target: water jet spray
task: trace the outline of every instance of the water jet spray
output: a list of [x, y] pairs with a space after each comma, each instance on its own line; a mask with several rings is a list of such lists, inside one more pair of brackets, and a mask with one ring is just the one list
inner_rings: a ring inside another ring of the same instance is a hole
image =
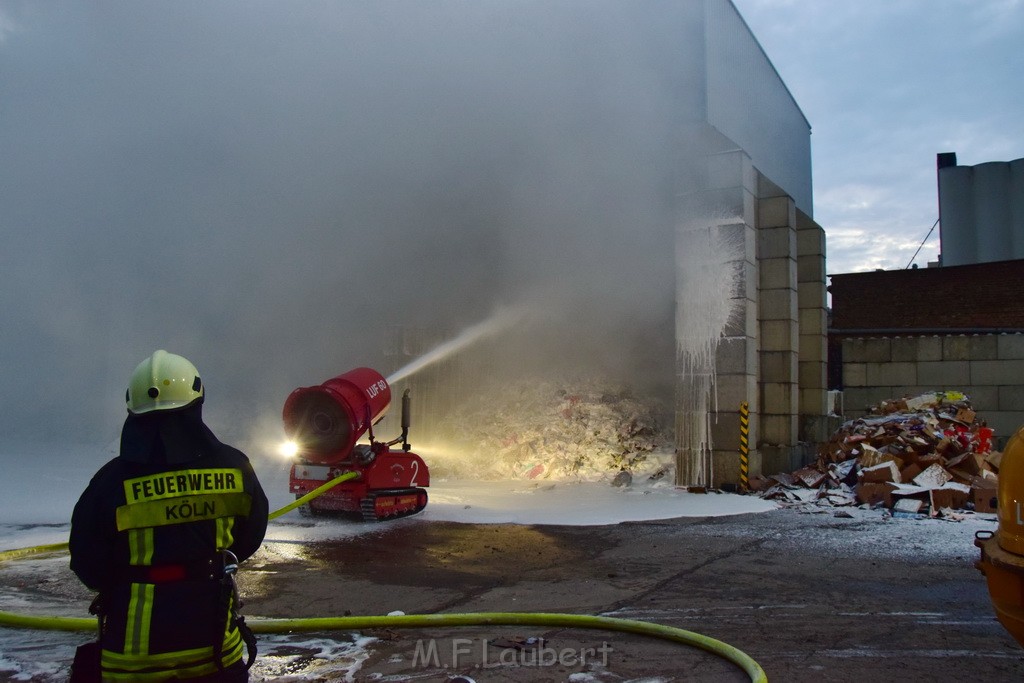
[[467, 328], [453, 338], [443, 343], [391, 374], [387, 379], [388, 384], [393, 384], [414, 374], [419, 371], [444, 359], [478, 341], [488, 336], [509, 328], [521, 320], [525, 314], [524, 309], [520, 308], [499, 310], [489, 318]]

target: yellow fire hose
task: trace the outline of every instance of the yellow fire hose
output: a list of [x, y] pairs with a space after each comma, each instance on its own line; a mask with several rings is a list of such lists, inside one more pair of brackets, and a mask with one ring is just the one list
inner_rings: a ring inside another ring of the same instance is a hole
[[268, 515], [268, 520], [272, 520], [306, 503], [322, 494], [331, 488], [341, 483], [358, 477], [359, 473], [352, 470], [332, 479], [308, 493], [276, 511], [272, 512]]
[[[589, 615], [545, 613], [485, 612], [481, 613], [307, 618], [291, 619], [253, 619], [246, 622], [254, 632], [267, 634], [292, 632], [349, 631], [376, 628], [413, 628], [467, 626], [499, 626], [522, 625], [603, 630], [644, 635], [698, 648], [723, 658], [739, 667], [756, 683], [767, 683], [767, 677], [760, 665], [747, 654], [729, 644], [691, 631], [643, 621]], [[32, 616], [0, 611], [0, 626], [41, 630], [74, 631], [95, 631], [96, 618], [84, 618], [49, 616]], [[269, 519], [274, 519], [304, 504], [336, 485], [358, 476], [357, 472], [347, 472], [269, 515]], [[0, 562], [34, 555], [68, 550], [67, 542], [4, 551], [0, 551]]]

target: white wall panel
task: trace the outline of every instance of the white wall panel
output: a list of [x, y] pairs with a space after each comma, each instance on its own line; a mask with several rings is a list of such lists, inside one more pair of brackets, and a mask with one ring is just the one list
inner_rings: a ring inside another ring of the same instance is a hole
[[793, 97], [747, 25], [729, 0], [706, 0], [707, 100], [707, 122], [747, 152], [760, 171], [795, 200], [796, 206], [813, 218], [810, 136], [810, 126]]

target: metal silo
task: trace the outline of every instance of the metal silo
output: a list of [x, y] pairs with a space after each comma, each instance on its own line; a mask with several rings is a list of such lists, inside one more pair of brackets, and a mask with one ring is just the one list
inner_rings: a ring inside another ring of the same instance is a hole
[[963, 265], [1024, 258], [1024, 158], [1008, 162], [987, 162], [972, 166], [956, 165], [956, 154], [947, 153], [938, 155], [939, 206], [941, 227], [942, 261], [943, 266]]

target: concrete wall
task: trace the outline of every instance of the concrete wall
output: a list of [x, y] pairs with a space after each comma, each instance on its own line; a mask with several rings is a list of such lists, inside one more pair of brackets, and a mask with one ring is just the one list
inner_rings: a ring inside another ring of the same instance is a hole
[[828, 414], [827, 330], [828, 326], [826, 273], [826, 239], [824, 229], [799, 210], [796, 215], [797, 257], [797, 275], [799, 335], [798, 381], [799, 393], [799, 438], [801, 442], [815, 443], [827, 441], [831, 431], [830, 424], [825, 418]]
[[[715, 352], [714, 407], [707, 423], [714, 484], [739, 483], [740, 405], [749, 406], [749, 474], [791, 463], [809, 424], [816, 424], [826, 412], [824, 231], [813, 222], [810, 139], [810, 124], [731, 0], [705, 0], [690, 3], [667, 3], [703, 11], [703, 107], [696, 134], [682, 136], [692, 147], [680, 147], [680, 167], [687, 167], [694, 154], [706, 155], [707, 164], [699, 178], [677, 178], [677, 207], [683, 216], [693, 207], [706, 212], [715, 230], [734, 239], [740, 253], [730, 265], [741, 275], [733, 315]], [[677, 368], [676, 435], [678, 475], [685, 469], [682, 463], [694, 446], [679, 434], [692, 434], [693, 411], [678, 399], [699, 379]], [[762, 463], [762, 452], [767, 453], [769, 464]]]
[[733, 316], [717, 349], [715, 361], [717, 409], [711, 417], [710, 433], [715, 484], [739, 482], [740, 470], [739, 453], [740, 403], [747, 403], [751, 418], [749, 428], [749, 472], [761, 473], [760, 453], [757, 449], [760, 430], [759, 416], [761, 404], [758, 383], [761, 368], [758, 350], [760, 337], [759, 314], [759, 271], [757, 221], [758, 173], [747, 153], [735, 150], [709, 157], [709, 191], [724, 214], [732, 217], [732, 222], [721, 228], [730, 232], [739, 248], [740, 259], [736, 266], [740, 281], [734, 299]]
[[760, 389], [760, 437], [756, 442], [762, 458], [762, 466], [770, 471], [789, 468], [790, 453], [799, 439], [799, 305], [798, 298], [796, 206], [789, 196], [766, 196], [758, 201], [758, 258], [760, 266], [759, 296], [760, 306], [759, 325]]
[[869, 407], [887, 399], [918, 395], [929, 391], [958, 390], [968, 395], [979, 419], [987, 421], [1001, 443], [1024, 423], [1024, 334], [972, 335], [844, 339], [842, 343], [845, 418], [852, 419], [865, 415]]
[[759, 193], [757, 223], [759, 278], [759, 313], [760, 401], [758, 450], [763, 471], [791, 471], [804, 465], [815, 452], [814, 444], [827, 439], [829, 424], [827, 417], [827, 292], [825, 280], [825, 231], [798, 208], [790, 197], [777, 195], [771, 183], [762, 176]]
[[720, 228], [729, 232], [740, 247], [740, 257], [735, 266], [741, 280], [734, 301], [734, 315], [716, 351], [716, 408], [710, 418], [714, 484], [739, 483], [740, 404], [746, 403], [749, 409], [749, 475], [800, 468], [814, 452], [801, 444], [826, 440], [827, 418], [825, 236], [823, 229], [796, 207], [794, 200], [759, 172], [746, 152], [736, 150], [709, 156], [709, 194], [722, 215], [731, 216]]

